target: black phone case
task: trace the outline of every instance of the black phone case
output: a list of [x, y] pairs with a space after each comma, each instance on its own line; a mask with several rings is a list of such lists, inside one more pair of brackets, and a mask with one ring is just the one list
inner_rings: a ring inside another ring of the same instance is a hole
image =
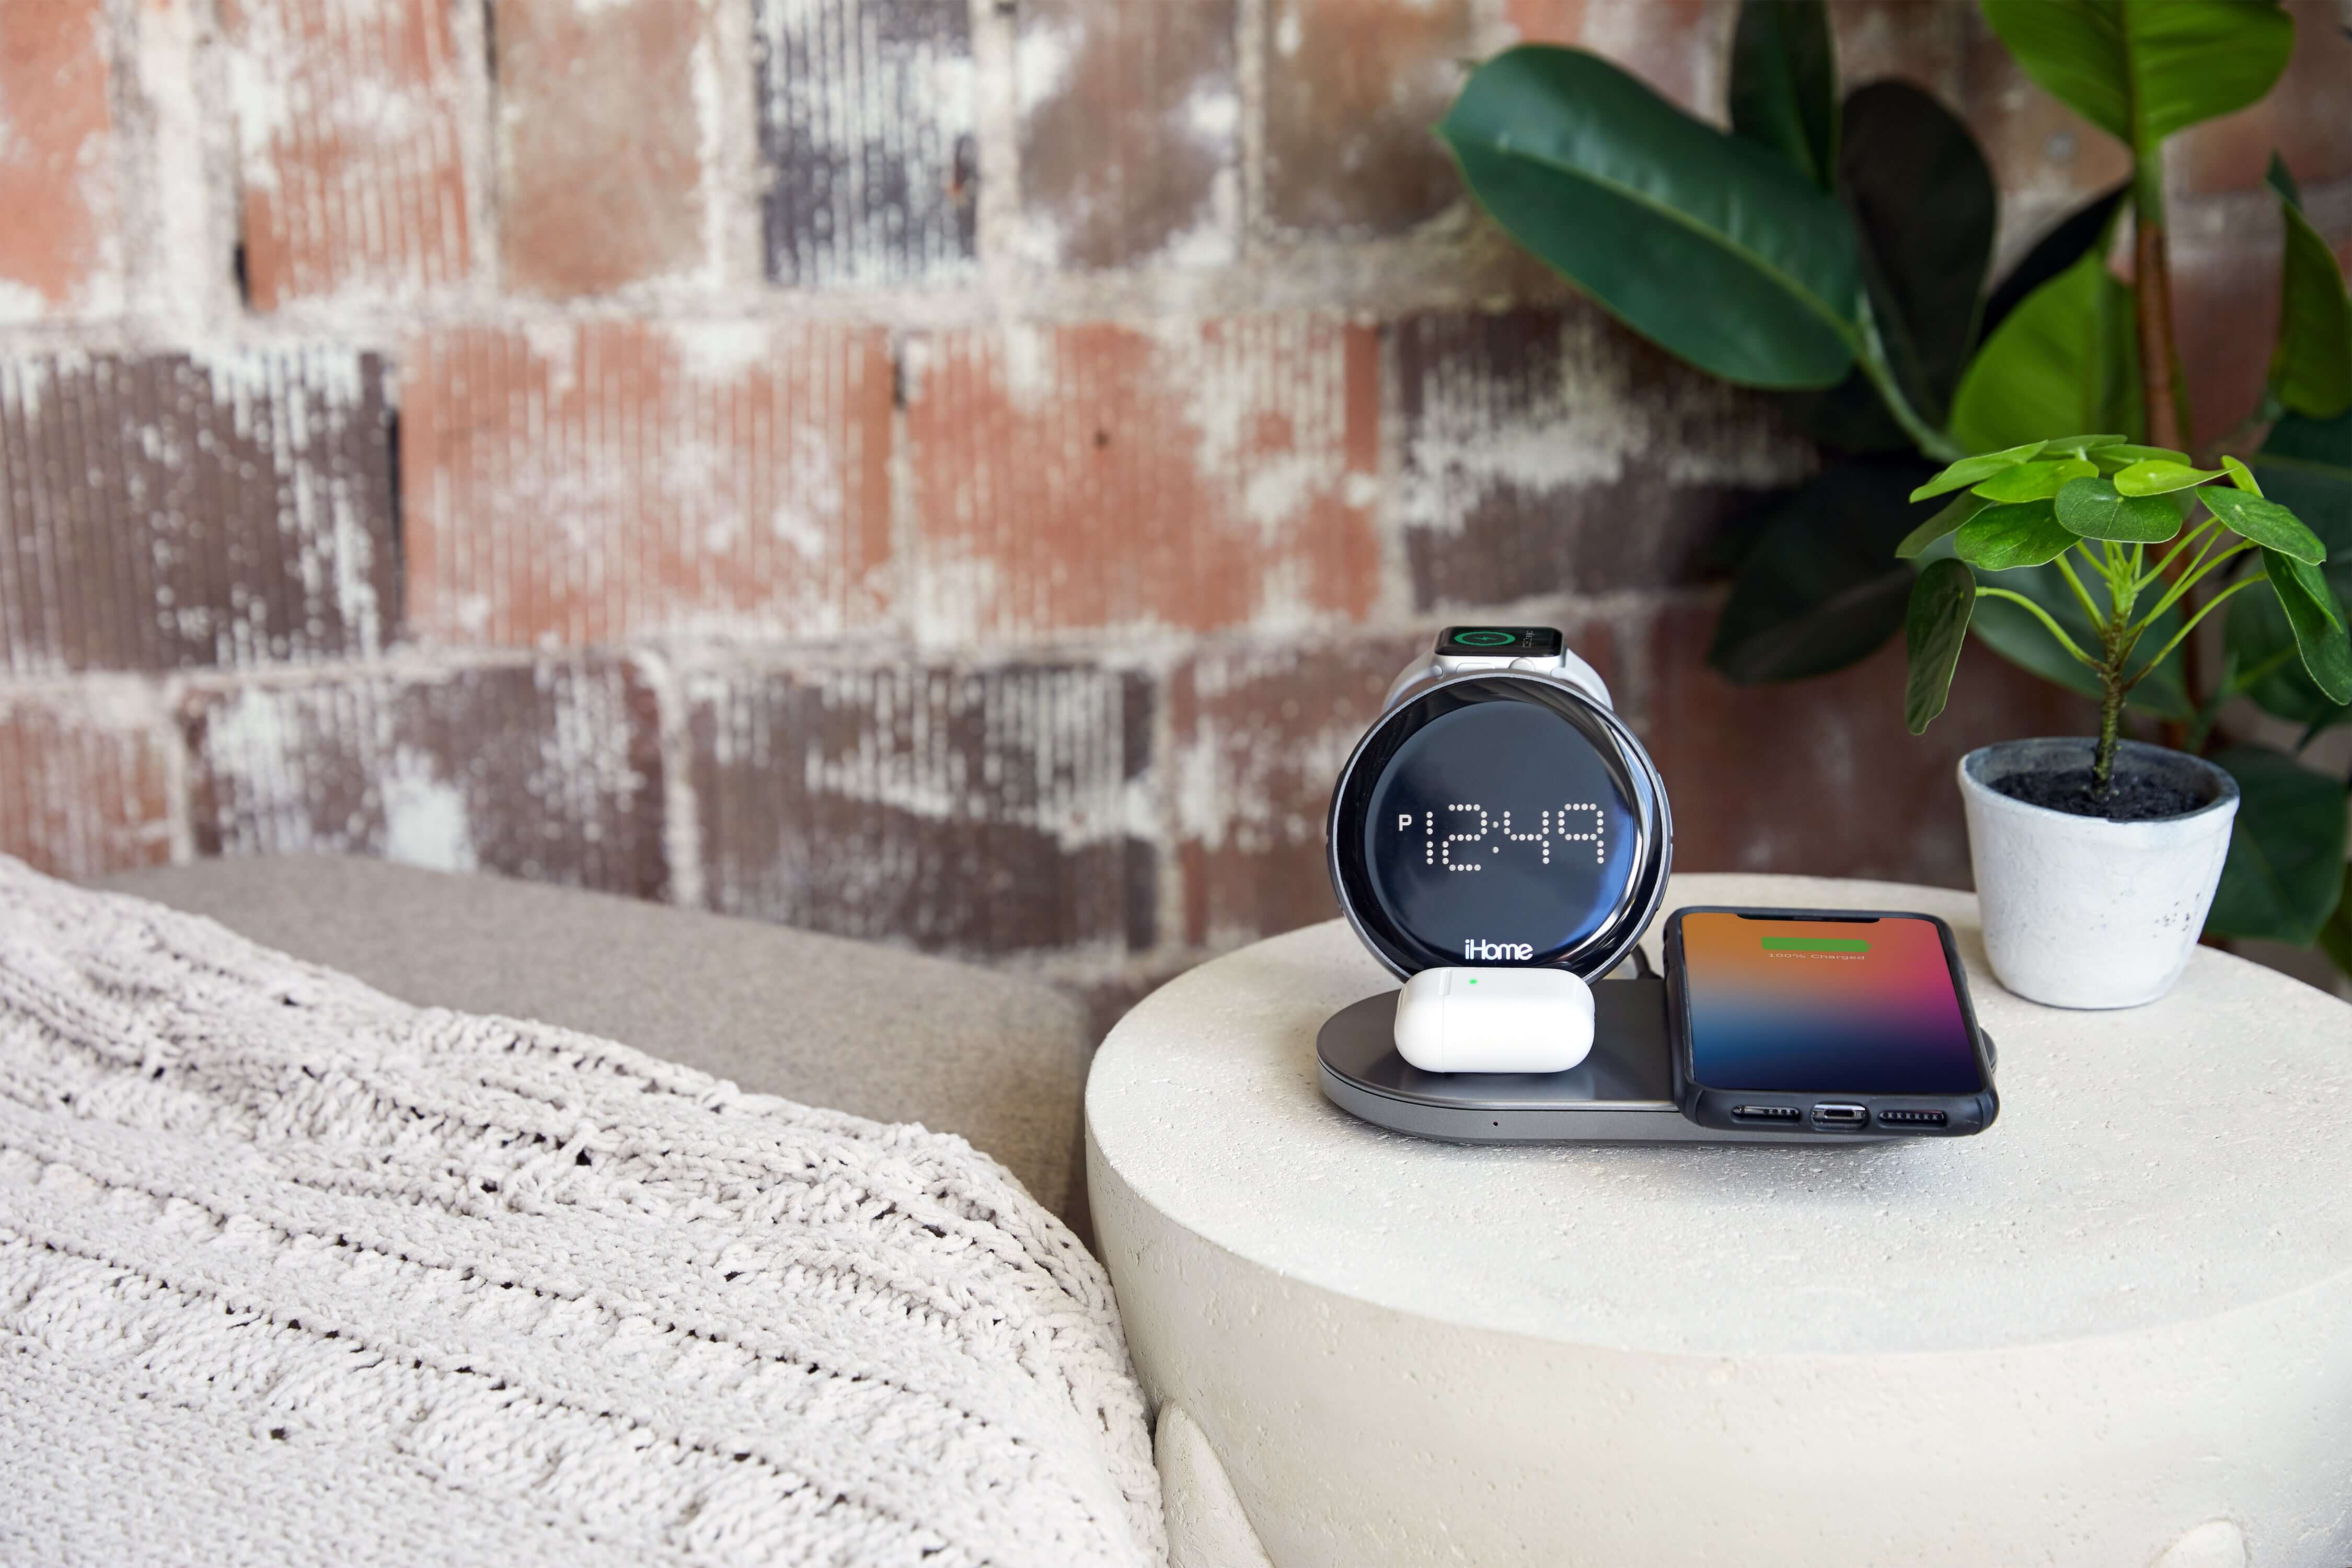
[[[1995, 1049], [1975, 1016], [1966, 976], [1950, 927], [1938, 917], [1914, 910], [1813, 910], [1696, 905], [1673, 913], [1663, 936], [1667, 1019], [1675, 1100], [1685, 1117], [1704, 1126], [1728, 1131], [1778, 1130], [1787, 1136], [1827, 1142], [1853, 1139], [1857, 1133], [1921, 1137], [1957, 1137], [1978, 1133], [1994, 1122], [2000, 1106], [1994, 1086]], [[1803, 1092], [1719, 1089], [1696, 1081], [1693, 1069], [1682, 939], [1683, 917], [1695, 912], [1801, 920], [1901, 918], [1930, 921], [1939, 937], [1985, 1086], [1979, 1093], [1955, 1096], [1853, 1094], [1831, 1085]], [[1865, 1118], [1856, 1125], [1831, 1126], [1818, 1121], [1814, 1108], [1824, 1103], [1864, 1107]], [[1929, 1113], [1915, 1121], [1905, 1113]], [[1943, 1124], [1933, 1122], [1934, 1112], [1943, 1113]]]

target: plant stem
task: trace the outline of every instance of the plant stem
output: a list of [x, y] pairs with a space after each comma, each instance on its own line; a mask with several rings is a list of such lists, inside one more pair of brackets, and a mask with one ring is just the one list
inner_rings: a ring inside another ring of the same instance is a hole
[[2266, 571], [2260, 570], [2232, 584], [2196, 610], [2177, 632], [2152, 658], [2129, 679], [2126, 689], [2143, 679], [2189, 636], [2199, 623], [2232, 596], [2249, 587], [2267, 581]]
[[2084, 651], [2060, 625], [2038, 604], [2030, 598], [2013, 590], [1979, 585], [1976, 589], [1977, 596], [2000, 598], [2019, 604], [2035, 616], [2071, 656], [2095, 670], [2105, 670], [2105, 666]]
[[1883, 342], [1865, 295], [1862, 304], [1860, 338], [1856, 347], [1856, 360], [1900, 426], [1912, 438], [1923, 455], [1939, 463], [1950, 463], [1969, 455], [1949, 435], [1927, 423], [1908, 403], [1885, 359]]
[[2111, 784], [2115, 758], [2118, 744], [2121, 715], [2128, 690], [2113, 667], [2102, 666], [2101, 670], [2101, 689], [2100, 731], [2093, 765], [2093, 794], [2105, 796]]
[[2087, 617], [2095, 627], [2101, 624], [2102, 616], [2067, 557], [2063, 552], [2055, 560], [2055, 564], [2084, 610]]
[[2133, 194], [2135, 315], [2140, 362], [2143, 409], [2150, 445], [2185, 450], [2191, 426], [2185, 380], [2179, 361], [2172, 316], [2161, 144], [2137, 149]]

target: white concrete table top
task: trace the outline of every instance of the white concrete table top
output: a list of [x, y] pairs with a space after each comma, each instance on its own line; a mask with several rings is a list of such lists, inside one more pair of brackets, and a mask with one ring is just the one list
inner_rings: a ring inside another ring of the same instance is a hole
[[1265, 942], [1194, 970], [1144, 1001], [1103, 1045], [1087, 1088], [1089, 1175], [1097, 1226], [1146, 1384], [1207, 1442], [1274, 1563], [2343, 1563], [2352, 1560], [2352, 1006], [2255, 965], [2205, 949], [2168, 999], [2134, 1011], [2061, 1013], [2011, 997], [1985, 971], [1973, 898], [1940, 889], [1775, 877], [1678, 876], [1666, 902], [1916, 909], [1945, 916], [1958, 931], [1980, 1019], [2000, 1047], [2000, 1118], [1983, 1136], [1846, 1148], [1603, 1145], [1478, 1148], [1424, 1142], [1358, 1122], [1319, 1094], [1313, 1038], [1332, 1011], [1395, 984], [1339, 921]]

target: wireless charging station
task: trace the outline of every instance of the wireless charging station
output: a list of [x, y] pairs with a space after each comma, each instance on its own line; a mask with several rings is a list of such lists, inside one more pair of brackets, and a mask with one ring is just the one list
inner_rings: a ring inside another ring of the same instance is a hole
[[[1375, 721], [1341, 771], [1327, 824], [1328, 865], [1341, 910], [1371, 952], [1400, 977], [1485, 957], [1498, 946], [1509, 960], [1566, 969], [1593, 982], [1593, 1048], [1580, 1065], [1556, 1073], [1426, 1072], [1407, 1063], [1395, 1047], [1395, 990], [1344, 1007], [1323, 1025], [1316, 1043], [1325, 1096], [1369, 1123], [1424, 1138], [1461, 1142], [1820, 1142], [1801, 1133], [1707, 1128], [1684, 1115], [1675, 1100], [1664, 981], [1652, 975], [1593, 980], [1617, 971], [1663, 902], [1673, 836], [1662, 780], [1639, 742], [1613, 711], [1606, 683], [1550, 627], [1447, 627], [1433, 652], [1401, 673]], [[1838, 1140], [1846, 1144], [1884, 1141], [1866, 1131]]]
[[[1595, 1009], [1593, 1049], [1582, 1063], [1561, 1073], [1427, 1073], [1407, 1064], [1394, 1048], [1392, 1030], [1398, 992], [1388, 991], [1355, 1003], [1329, 1017], [1318, 1034], [1317, 1047], [1322, 1090], [1335, 1105], [1374, 1125], [1427, 1139], [1474, 1143], [1590, 1142], [1753, 1143], [1803, 1142], [1777, 1131], [1710, 1129], [1684, 1116], [1674, 1097], [1663, 979], [1646, 976], [1601, 981], [1591, 985]], [[1884, 1142], [1882, 1135], [1861, 1132], [1840, 1143]]]

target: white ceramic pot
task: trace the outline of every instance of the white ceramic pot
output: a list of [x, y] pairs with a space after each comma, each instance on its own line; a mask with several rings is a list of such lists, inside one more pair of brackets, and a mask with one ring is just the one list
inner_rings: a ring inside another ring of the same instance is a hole
[[2226, 857], [2241, 793], [2231, 776], [2210, 762], [2166, 748], [2125, 740], [2116, 759], [2118, 773], [2152, 773], [2181, 784], [2206, 804], [2179, 816], [2146, 822], [2113, 822], [2025, 804], [1993, 788], [1994, 782], [2018, 774], [2088, 768], [2095, 748], [2089, 737], [2011, 742], [1973, 751], [1958, 764], [1986, 945], [1992, 970], [2005, 987], [2031, 1000], [2057, 1007], [2107, 1008], [2138, 1005], [2164, 995], [2181, 973], [2202, 930]]

